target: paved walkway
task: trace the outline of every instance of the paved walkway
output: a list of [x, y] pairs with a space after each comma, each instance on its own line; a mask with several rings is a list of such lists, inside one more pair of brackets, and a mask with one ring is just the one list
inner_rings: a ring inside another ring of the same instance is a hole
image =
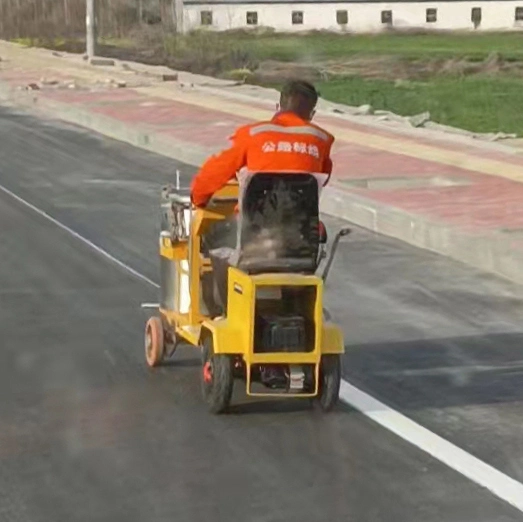
[[[330, 189], [323, 194], [323, 210], [371, 229], [522, 282], [523, 276], [523, 157], [518, 149], [451, 136], [436, 135], [432, 131], [399, 129], [358, 118], [329, 114], [323, 111], [316, 119], [337, 137], [334, 154], [335, 169]], [[160, 69], [116, 63], [114, 67], [93, 67], [78, 57], [66, 55], [58, 56], [46, 50], [26, 49], [0, 42], [0, 89], [5, 97], [27, 104], [29, 99], [38, 101], [37, 106], [52, 111], [57, 116], [89, 127], [106, 134], [196, 165], [202, 162], [207, 155], [225, 146], [228, 137], [237, 126], [253, 120], [270, 118], [275, 102], [269, 94], [258, 89], [250, 96], [248, 89], [225, 88], [212, 80], [181, 73], [178, 82], [162, 82]], [[19, 89], [34, 83], [38, 88], [27, 92]]]

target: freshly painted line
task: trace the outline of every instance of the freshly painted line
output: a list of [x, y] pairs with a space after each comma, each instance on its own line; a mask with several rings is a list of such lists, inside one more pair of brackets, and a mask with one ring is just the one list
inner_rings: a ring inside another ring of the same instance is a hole
[[[466, 477], [475, 483], [485, 488], [498, 497], [523, 512], [523, 484], [515, 480], [458, 447], [406, 417], [402, 414], [354, 386], [344, 379], [341, 384], [340, 399], [380, 425]], [[159, 285], [76, 232], [37, 207], [6, 188], [0, 185], [0, 190], [22, 204], [93, 249], [107, 259], [141, 280], [159, 289]]]
[[489, 491], [519, 510], [523, 512], [523, 484], [515, 480], [458, 447], [418, 424], [402, 414], [374, 398], [346, 381], [341, 382], [340, 399], [380, 425], [412, 444]]
[[103, 249], [54, 218], [42, 210], [22, 198], [0, 184], [0, 190], [23, 205], [29, 208], [39, 215], [43, 217], [61, 229], [67, 232], [83, 243], [93, 249], [101, 255], [133, 275], [142, 280], [159, 289], [159, 285], [144, 275], [138, 272], [126, 264], [119, 260]]

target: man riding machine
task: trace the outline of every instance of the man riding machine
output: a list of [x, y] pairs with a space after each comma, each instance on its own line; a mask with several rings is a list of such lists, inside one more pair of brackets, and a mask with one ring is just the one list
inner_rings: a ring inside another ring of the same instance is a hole
[[[158, 317], [150, 318], [146, 328], [146, 360], [152, 367], [173, 354], [178, 343], [186, 342], [201, 349], [203, 396], [211, 412], [222, 413], [231, 403], [234, 379], [245, 380], [247, 395], [307, 397], [313, 399], [327, 412], [337, 403], [341, 377], [341, 359], [344, 349], [342, 331], [336, 326], [323, 320], [323, 278], [314, 274], [325, 255], [326, 231], [319, 219], [319, 194], [331, 173], [330, 149], [334, 138], [324, 130], [310, 123], [318, 97], [314, 87], [304, 82], [290, 82], [281, 93], [281, 111], [270, 121], [242, 127], [235, 134], [232, 147], [207, 161], [193, 181], [190, 194], [180, 190], [167, 189], [164, 193], [165, 216], [160, 241], [161, 269], [161, 300]], [[325, 273], [326, 277], [339, 238], [349, 232], [345, 229], [337, 234]], [[232, 181], [237, 174], [238, 184]]]

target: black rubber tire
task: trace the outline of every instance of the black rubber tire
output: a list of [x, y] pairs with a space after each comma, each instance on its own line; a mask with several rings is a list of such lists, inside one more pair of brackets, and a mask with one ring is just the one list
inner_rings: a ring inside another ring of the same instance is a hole
[[315, 403], [324, 412], [329, 412], [335, 407], [339, 399], [339, 393], [341, 381], [341, 356], [337, 354], [328, 354], [322, 356], [320, 364], [319, 383], [319, 388]]
[[[230, 404], [232, 396], [234, 380], [234, 361], [232, 356], [221, 354], [214, 354], [212, 337], [209, 335], [203, 339], [202, 346], [202, 372], [201, 376], [203, 397], [210, 413], [219, 414], [226, 412]], [[205, 368], [208, 363], [210, 364], [211, 378], [210, 382], [205, 380]]]

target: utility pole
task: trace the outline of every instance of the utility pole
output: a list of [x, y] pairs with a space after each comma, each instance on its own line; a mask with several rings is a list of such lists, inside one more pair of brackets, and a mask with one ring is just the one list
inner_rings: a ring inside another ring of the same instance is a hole
[[184, 7], [183, 0], [172, 0], [172, 6], [175, 29], [177, 34], [184, 34]]
[[96, 27], [95, 4], [95, 0], [86, 0], [86, 47], [87, 55], [89, 60], [96, 56]]
[[144, 19], [144, 9], [143, 0], [138, 0], [138, 21], [140, 25], [143, 23]]
[[63, 0], [64, 4], [64, 17], [66, 26], [66, 30], [69, 30], [70, 21], [69, 10], [68, 0]]

